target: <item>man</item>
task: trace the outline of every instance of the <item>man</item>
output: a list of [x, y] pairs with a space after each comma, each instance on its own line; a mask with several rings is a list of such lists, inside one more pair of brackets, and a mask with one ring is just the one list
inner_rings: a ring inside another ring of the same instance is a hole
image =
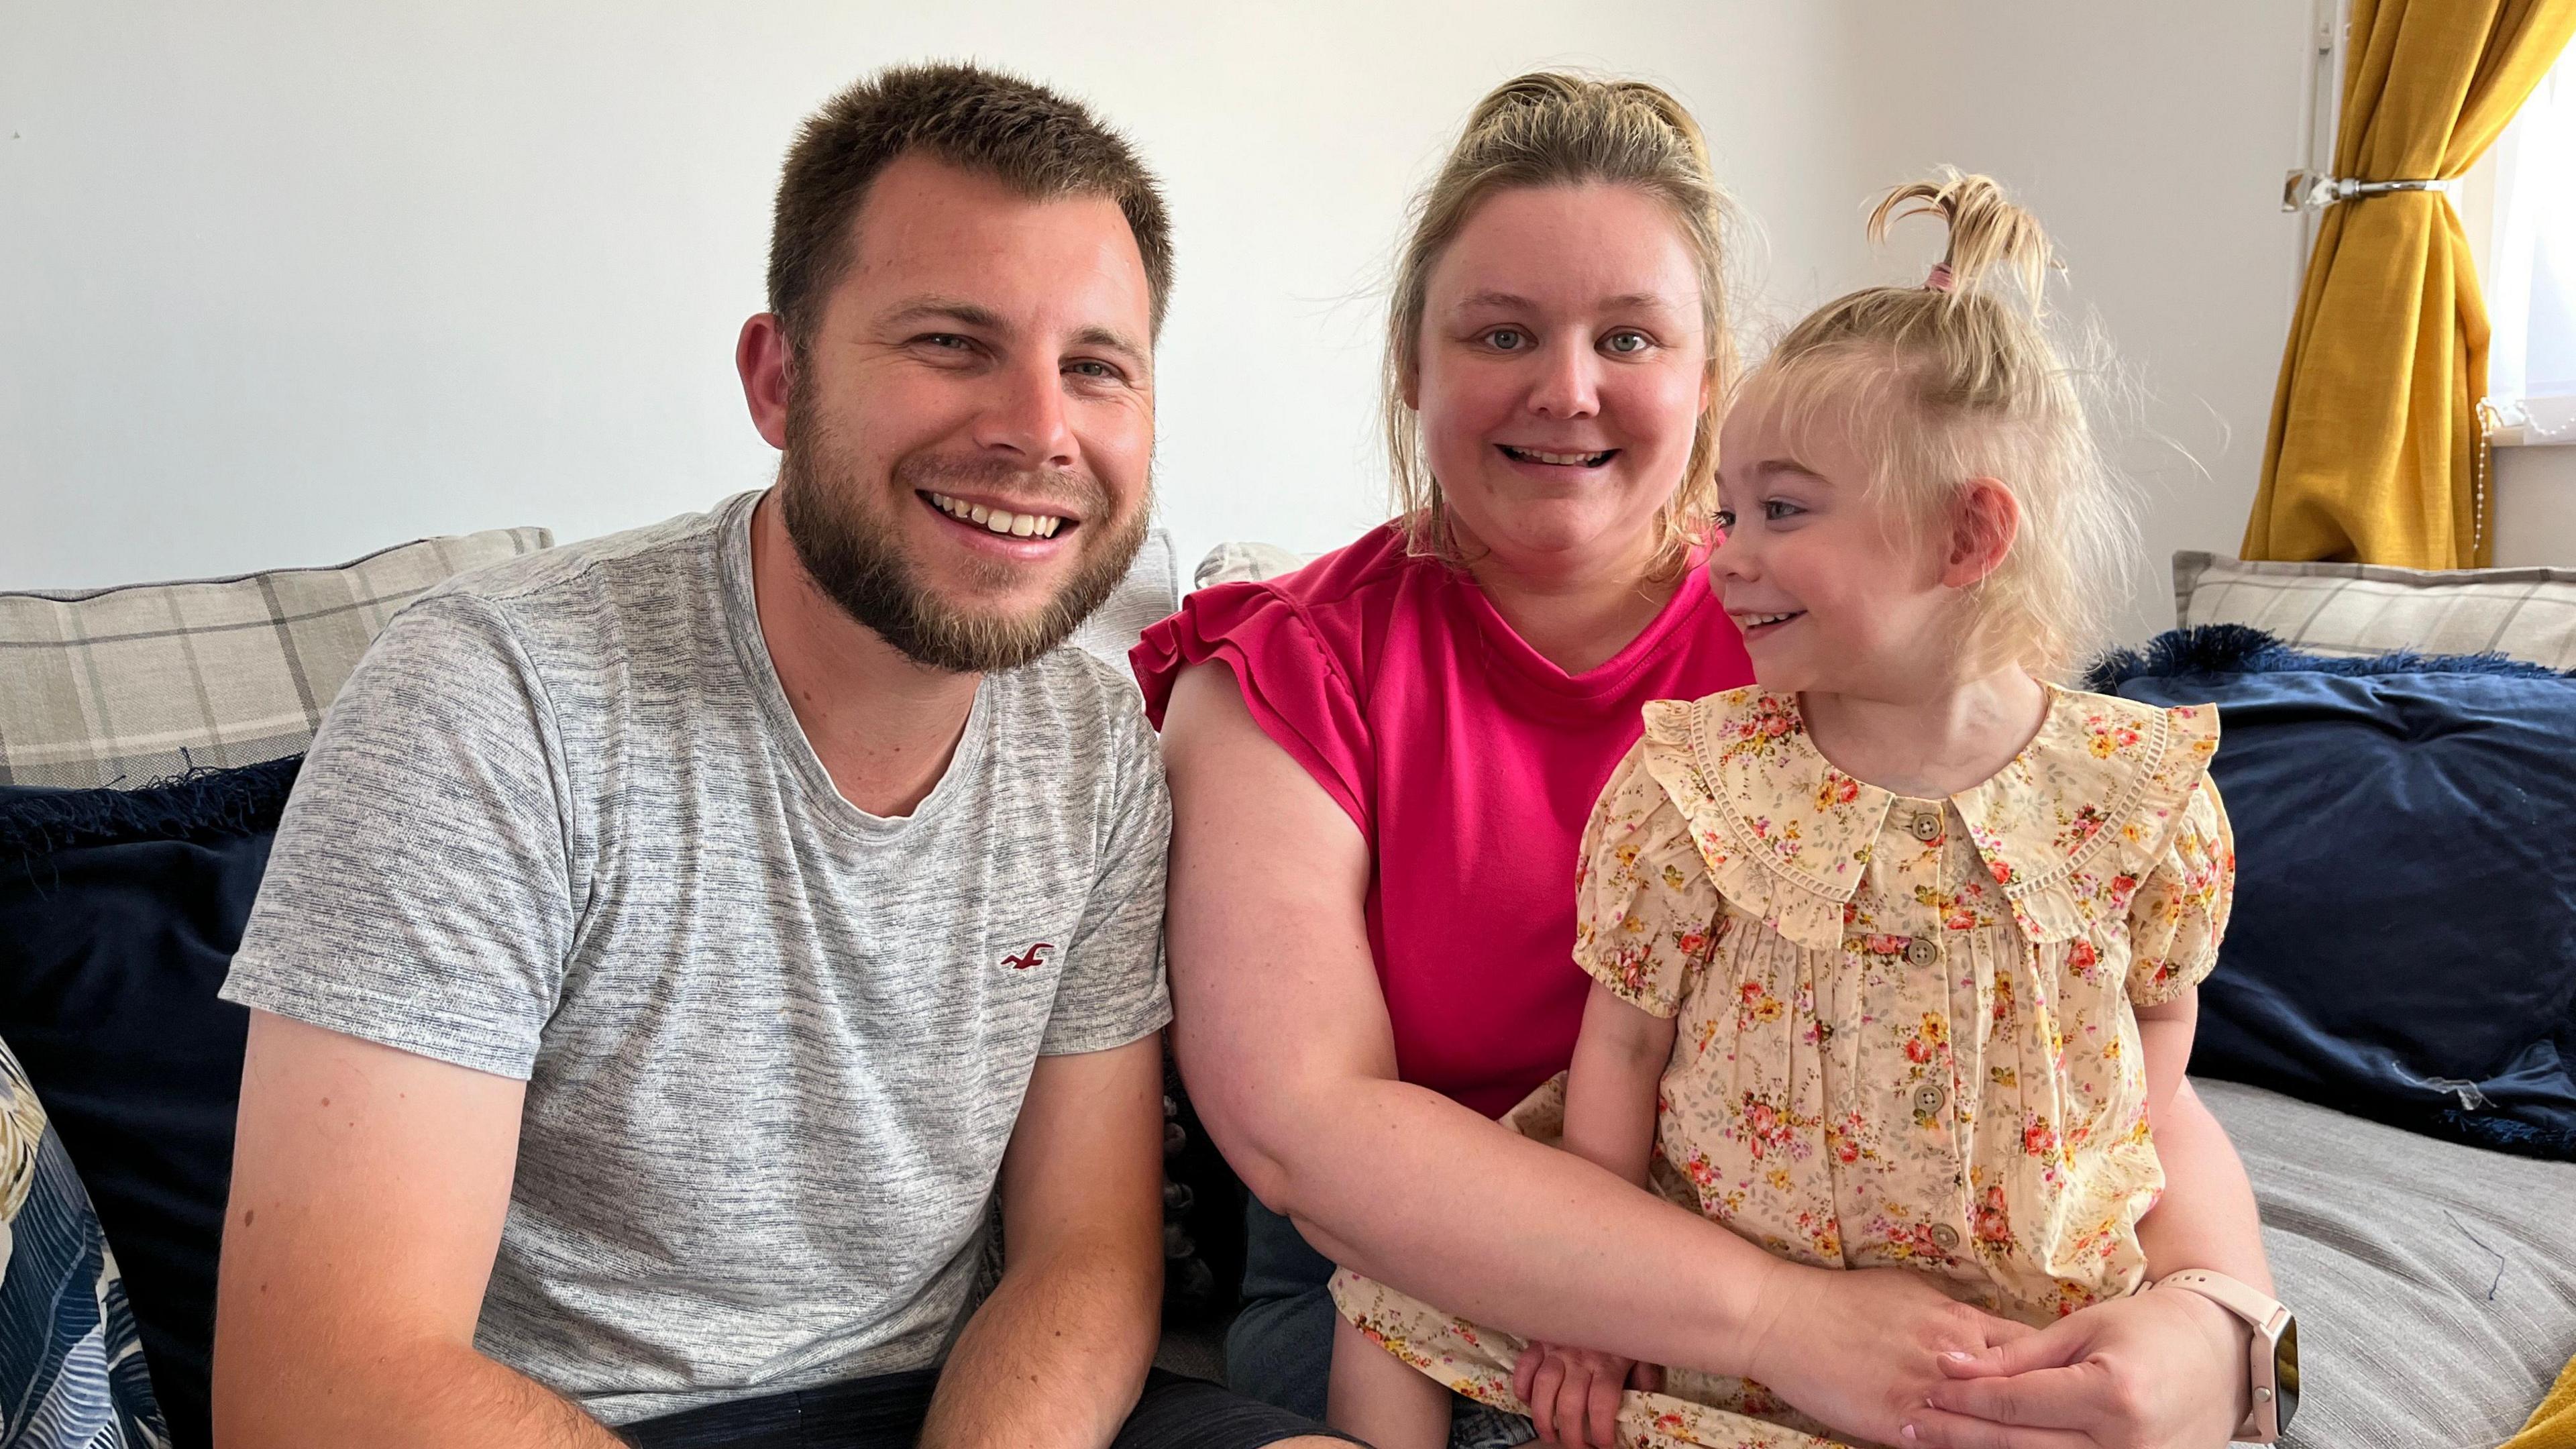
[[[421, 599], [386, 629], [316, 737], [225, 995], [253, 1008], [219, 1296], [214, 1425], [225, 1446], [600, 1446], [632, 1444], [1273, 1444], [1314, 1427], [1191, 1381], [1149, 1376], [1159, 1290], [1159, 934], [1168, 803], [1132, 683], [1059, 642], [1125, 573], [1147, 519], [1155, 336], [1171, 276], [1167, 224], [1152, 181], [1123, 142], [1051, 92], [965, 66], [886, 71], [812, 117], [790, 154], [777, 199], [768, 311], [745, 324], [736, 357], [755, 424], [783, 454], [778, 486], [694, 516], [478, 572]], [[1007, 1252], [998, 1287], [969, 1313], [987, 1201], [998, 1190]]]

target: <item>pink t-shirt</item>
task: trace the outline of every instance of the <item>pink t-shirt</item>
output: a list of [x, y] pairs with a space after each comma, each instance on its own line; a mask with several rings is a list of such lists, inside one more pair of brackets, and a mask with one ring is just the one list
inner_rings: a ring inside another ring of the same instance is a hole
[[1572, 961], [1576, 856], [1583, 826], [1609, 774], [1640, 735], [1642, 705], [1660, 698], [1692, 699], [1753, 682], [1739, 634], [1700, 579], [1687, 578], [1652, 624], [1608, 662], [1570, 677], [1520, 639], [1465, 572], [1407, 553], [1390, 525], [1273, 581], [1220, 585], [1189, 595], [1178, 614], [1148, 629], [1131, 657], [1156, 726], [1181, 668], [1215, 658], [1231, 665], [1255, 721], [1345, 809], [1369, 844], [1374, 868], [1365, 907], [1370, 943], [1392, 1020], [1400, 1076], [1496, 1117], [1569, 1063], [1589, 980]]

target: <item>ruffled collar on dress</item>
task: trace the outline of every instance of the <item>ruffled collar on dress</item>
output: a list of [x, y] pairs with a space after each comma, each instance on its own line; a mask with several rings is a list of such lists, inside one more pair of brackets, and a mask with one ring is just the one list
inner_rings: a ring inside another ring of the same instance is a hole
[[[2218, 722], [2215, 706], [2167, 709], [2049, 686], [2048, 709], [2033, 740], [1994, 777], [1948, 798], [1966, 822], [1971, 842], [2033, 942], [2063, 941], [2084, 933], [2108, 908], [2122, 909], [2149, 867], [2168, 848], [2183, 805], [2217, 748]], [[1844, 916], [1899, 795], [1841, 772], [1813, 745], [1796, 699], [1753, 686], [1689, 702], [1659, 702], [1646, 707], [1645, 764], [1687, 820], [1719, 891], [1799, 944], [1822, 950], [1840, 944]]]

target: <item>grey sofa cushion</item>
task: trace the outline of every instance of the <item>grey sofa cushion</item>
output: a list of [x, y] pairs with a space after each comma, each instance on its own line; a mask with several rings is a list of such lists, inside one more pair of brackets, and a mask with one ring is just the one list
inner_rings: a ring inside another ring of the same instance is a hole
[[1177, 611], [1179, 596], [1176, 548], [1169, 534], [1158, 527], [1148, 533], [1130, 570], [1110, 597], [1076, 629], [1068, 642], [1105, 661], [1124, 674], [1129, 668], [1127, 653], [1138, 641], [1144, 629]]
[[2263, 629], [2304, 652], [2363, 657], [2405, 648], [2436, 655], [2496, 651], [2561, 670], [2576, 668], [2576, 568], [2540, 567], [2464, 570], [2425, 570], [2336, 562], [2248, 562], [2185, 550], [2173, 556], [2178, 624], [2236, 623]]
[[2304, 1399], [2287, 1443], [2314, 1449], [2458, 1449], [2499, 1444], [2519, 1429], [2576, 1349], [2576, 1165], [2515, 1157], [2417, 1135], [2248, 1086], [2195, 1079], [2195, 1088], [2230, 1132], [2254, 1183], [2279, 1294], [2299, 1315]]
[[336, 567], [282, 569], [225, 579], [124, 586], [87, 592], [0, 592], [0, 767], [0, 784], [129, 788], [194, 767], [248, 765], [300, 752], [379, 629], [411, 599], [454, 574], [545, 548], [552, 540], [544, 528], [518, 528], [428, 539], [392, 547]]

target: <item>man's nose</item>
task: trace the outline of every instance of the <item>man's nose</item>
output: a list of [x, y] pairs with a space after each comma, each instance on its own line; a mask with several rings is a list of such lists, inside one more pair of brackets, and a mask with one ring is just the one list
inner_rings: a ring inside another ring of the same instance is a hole
[[1597, 358], [1589, 346], [1571, 337], [1551, 344], [1541, 356], [1541, 368], [1527, 403], [1531, 410], [1541, 416], [1556, 419], [1592, 417], [1599, 412]]
[[1071, 428], [1061, 372], [1050, 360], [1012, 364], [994, 373], [995, 393], [977, 421], [975, 441], [981, 448], [1006, 450], [1018, 455], [1022, 466], [1032, 469], [1066, 469], [1077, 465], [1080, 446]]

